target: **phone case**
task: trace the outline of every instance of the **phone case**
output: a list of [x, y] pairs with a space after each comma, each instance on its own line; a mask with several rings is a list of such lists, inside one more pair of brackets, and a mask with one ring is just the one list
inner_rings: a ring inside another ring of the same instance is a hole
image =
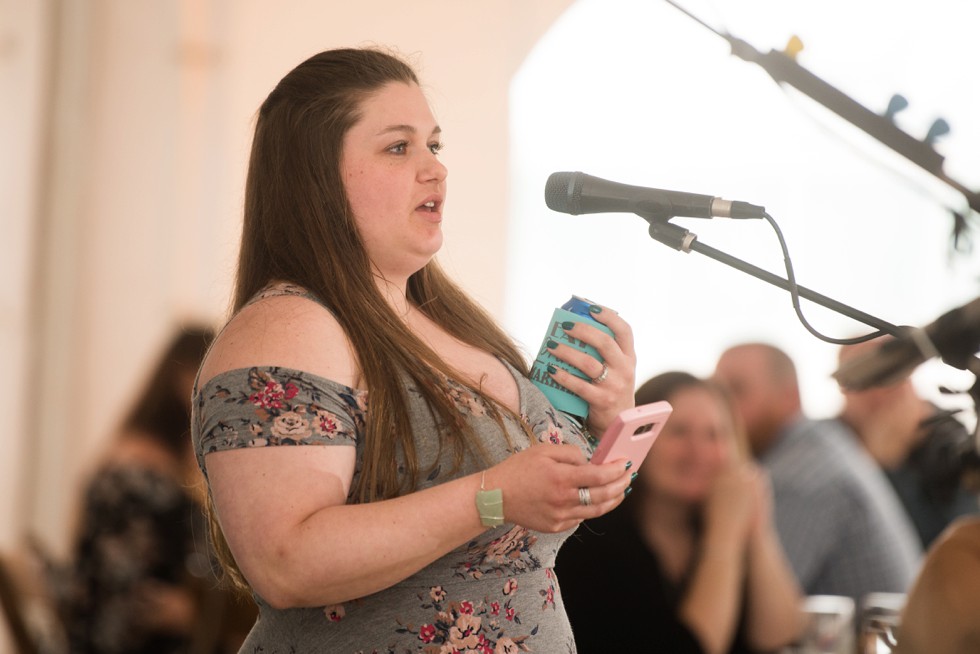
[[590, 461], [597, 464], [622, 459], [632, 461], [634, 471], [639, 467], [672, 411], [671, 405], [665, 401], [659, 401], [625, 410], [619, 414], [603, 435]]

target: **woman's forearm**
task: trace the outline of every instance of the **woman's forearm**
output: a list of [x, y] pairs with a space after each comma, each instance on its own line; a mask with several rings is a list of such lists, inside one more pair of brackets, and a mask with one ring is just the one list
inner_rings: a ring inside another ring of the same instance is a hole
[[740, 610], [744, 569], [744, 549], [737, 544], [737, 539], [720, 532], [706, 534], [703, 549], [693, 574], [690, 586], [679, 607], [679, 617], [698, 638], [707, 654], [720, 654], [728, 649], [736, 631]]
[[[629, 483], [629, 473], [621, 463], [589, 464], [577, 445], [539, 445], [517, 452], [481, 474], [473, 474], [393, 499], [361, 504], [345, 504], [346, 489], [339, 475], [328, 473], [328, 466], [292, 466], [288, 478], [278, 474], [282, 461], [271, 452], [238, 451], [239, 457], [212, 462], [212, 491], [224, 532], [243, 574], [259, 595], [276, 608], [329, 605], [374, 593], [401, 581], [485, 531], [476, 504], [476, 494], [484, 483], [486, 489], [502, 489], [502, 519], [530, 530], [553, 533], [572, 529], [583, 520], [596, 517], [618, 506]], [[577, 489], [590, 487], [592, 504], [582, 505]], [[310, 459], [318, 454], [284, 450], [281, 456]]]
[[360, 504], [325, 506], [277, 538], [278, 546], [251, 550], [251, 560], [242, 563], [243, 571], [258, 594], [274, 608], [330, 605], [357, 598], [379, 591], [403, 580], [450, 551], [478, 535], [487, 528], [480, 523], [474, 499], [480, 483], [479, 475], [472, 475], [391, 500]]
[[799, 636], [803, 628], [802, 597], [798, 583], [779, 542], [778, 536], [770, 524], [760, 528], [750, 541], [748, 551], [747, 580], [747, 634], [751, 645], [762, 650], [773, 650], [792, 642]]

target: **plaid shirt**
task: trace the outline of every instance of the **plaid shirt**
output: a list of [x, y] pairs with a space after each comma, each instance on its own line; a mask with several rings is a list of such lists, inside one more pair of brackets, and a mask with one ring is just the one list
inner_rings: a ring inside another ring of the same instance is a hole
[[801, 418], [785, 429], [777, 443], [760, 458], [772, 480], [776, 527], [788, 558], [806, 595], [840, 595], [852, 597], [859, 609], [862, 597], [872, 592], [907, 592], [917, 572], [922, 552], [916, 532], [884, 474], [842, 423], [835, 420], [819, 421]]

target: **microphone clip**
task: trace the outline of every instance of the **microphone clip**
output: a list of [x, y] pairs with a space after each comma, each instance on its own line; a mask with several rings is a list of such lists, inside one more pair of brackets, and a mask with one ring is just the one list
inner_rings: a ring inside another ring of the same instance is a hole
[[665, 218], [659, 215], [644, 213], [639, 213], [649, 224], [649, 235], [654, 239], [676, 250], [689, 253], [698, 236], [687, 229], [669, 222], [669, 218]]

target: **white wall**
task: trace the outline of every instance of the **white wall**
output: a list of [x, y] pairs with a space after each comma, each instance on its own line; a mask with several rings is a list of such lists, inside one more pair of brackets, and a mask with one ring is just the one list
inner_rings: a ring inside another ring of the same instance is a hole
[[30, 217], [37, 207], [39, 152], [43, 94], [47, 64], [45, 35], [46, 9], [42, 2], [20, 6], [17, 0], [0, 0], [0, 150], [0, 275], [4, 281], [0, 286], [0, 368], [0, 397], [5, 398], [3, 455], [0, 459], [0, 540], [10, 540], [15, 526], [24, 520], [23, 501], [24, 462], [31, 459], [33, 452], [30, 441], [24, 437], [29, 431], [29, 422], [37, 415], [27, 406], [35, 406], [38, 389], [30, 383], [28, 339], [31, 315], [27, 299], [32, 290], [31, 281], [32, 254], [36, 245]]

